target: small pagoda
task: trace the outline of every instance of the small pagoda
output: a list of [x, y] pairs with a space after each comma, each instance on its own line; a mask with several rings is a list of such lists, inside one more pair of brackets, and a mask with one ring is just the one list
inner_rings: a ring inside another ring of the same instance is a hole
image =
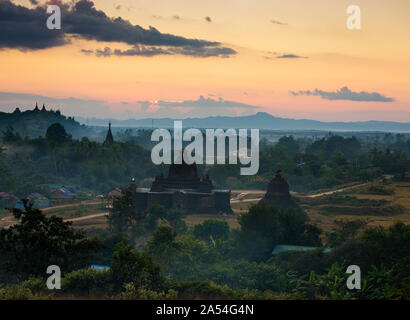
[[281, 209], [287, 209], [292, 208], [298, 211], [302, 212], [302, 210], [295, 201], [290, 194], [289, 190], [289, 186], [286, 180], [281, 176], [281, 170], [277, 170], [275, 177], [272, 179], [268, 185], [266, 195], [259, 201], [258, 205], [262, 204], [266, 204], [275, 206]]

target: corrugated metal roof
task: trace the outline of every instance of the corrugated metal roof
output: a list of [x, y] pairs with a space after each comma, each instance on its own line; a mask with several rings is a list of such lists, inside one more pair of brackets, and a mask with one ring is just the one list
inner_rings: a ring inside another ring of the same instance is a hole
[[330, 252], [333, 249], [331, 248], [315, 247], [309, 246], [305, 246], [287, 245], [276, 245], [273, 251], [272, 252], [273, 255], [285, 251], [308, 251], [318, 249], [323, 249], [323, 252], [326, 253]]

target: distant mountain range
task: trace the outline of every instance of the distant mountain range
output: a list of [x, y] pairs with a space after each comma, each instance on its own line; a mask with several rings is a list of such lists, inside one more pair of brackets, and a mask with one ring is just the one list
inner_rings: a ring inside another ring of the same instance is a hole
[[[255, 114], [247, 116], [235, 116], [231, 117], [225, 116], [214, 116], [203, 118], [191, 118], [183, 119], [183, 128], [246, 128], [250, 129], [252, 128], [276, 130], [309, 130], [332, 131], [370, 131], [393, 132], [410, 132], [410, 123], [406, 123], [386, 121], [341, 122], [323, 122], [314, 120], [302, 119], [298, 120], [294, 119], [276, 117], [264, 112], [259, 112]], [[84, 124], [95, 126], [106, 126], [110, 120], [113, 126], [121, 127], [172, 128], [174, 119], [168, 118], [154, 119], [150, 118], [144, 119], [132, 119], [124, 120], [110, 119], [82, 118], [79, 117], [75, 119]]]

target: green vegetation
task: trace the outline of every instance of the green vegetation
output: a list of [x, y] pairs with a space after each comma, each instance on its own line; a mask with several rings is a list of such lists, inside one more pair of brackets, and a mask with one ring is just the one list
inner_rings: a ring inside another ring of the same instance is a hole
[[[299, 196], [297, 201], [307, 214], [293, 210], [282, 210], [272, 206], [244, 204], [237, 222], [238, 229], [230, 229], [227, 222], [207, 218], [195, 225], [185, 223], [188, 213], [153, 205], [148, 211], [136, 212], [131, 189], [124, 189], [122, 196], [114, 200], [108, 218], [108, 229], [90, 229], [87, 233], [74, 229], [72, 224], [62, 220], [99, 209], [99, 204], [58, 208], [42, 211], [25, 204], [25, 210], [13, 209], [12, 213], [18, 224], [0, 231], [0, 299], [98, 298], [103, 299], [410, 299], [410, 226], [392, 219], [407, 214], [410, 203], [406, 183], [394, 181], [409, 167], [410, 142], [401, 135], [363, 138], [329, 135], [320, 139], [283, 137], [275, 144], [264, 141], [261, 146], [259, 175], [252, 177], [239, 176], [239, 166], [215, 165], [209, 167], [208, 173], [218, 187], [228, 187], [265, 189], [275, 170], [281, 168], [292, 189], [301, 192], [374, 179], [386, 174], [393, 176], [392, 182], [379, 182], [335, 194], [314, 198]], [[124, 131], [112, 146], [106, 147], [87, 138], [75, 139], [73, 133], [56, 122], [49, 123], [42, 134], [46, 137], [31, 138], [10, 126], [3, 133], [3, 146], [0, 150], [0, 190], [24, 196], [51, 183], [70, 184], [98, 193], [129, 184], [131, 177], [135, 177], [137, 185], [148, 186], [151, 178], [167, 169], [151, 164], [149, 150], [142, 148], [150, 145], [150, 131], [144, 131], [135, 136], [132, 131]], [[45, 289], [46, 269], [50, 265], [59, 265], [62, 270], [62, 291], [54, 292]], [[362, 289], [354, 292], [346, 288], [346, 267], [353, 264], [359, 265], [362, 271]], [[279, 244], [318, 247], [309, 251], [287, 251], [272, 255], [272, 250]], [[389, 218], [389, 227], [369, 226], [375, 216]], [[327, 230], [312, 221], [318, 216], [335, 220]], [[110, 270], [101, 271], [88, 268], [92, 264], [110, 265]], [[338, 219], [341, 216], [354, 216], [357, 220]], [[324, 247], [332, 247], [332, 252], [324, 253]], [[202, 176], [204, 168], [198, 167]]]
[[[0, 299], [50, 299], [57, 297], [111, 299], [410, 299], [410, 227], [398, 222], [387, 229], [382, 227], [372, 228], [366, 227], [366, 221], [340, 221], [332, 232], [326, 234], [321, 241], [318, 237], [321, 231], [306, 221], [305, 217], [289, 212], [283, 212], [273, 206], [251, 207], [248, 218], [240, 217], [241, 230], [236, 231], [226, 230], [226, 223], [209, 220], [198, 227], [176, 232], [170, 225], [158, 225], [152, 234], [146, 229], [146, 234], [135, 237], [135, 243], [148, 236], [149, 241], [136, 250], [125, 234], [114, 234], [107, 231], [92, 230], [92, 234], [100, 239], [98, 246], [93, 246], [94, 262], [111, 265], [109, 270], [87, 269], [86, 260], [78, 257], [80, 251], [89, 256], [90, 248], [86, 243], [98, 243], [93, 240], [80, 239], [68, 224], [64, 226], [66, 236], [71, 234], [77, 250], [70, 250], [65, 244], [68, 236], [63, 239], [55, 238], [54, 253], [44, 261], [34, 258], [32, 254], [40, 254], [44, 257], [45, 247], [33, 247], [33, 237], [47, 241], [51, 235], [48, 228], [41, 228], [35, 219], [49, 226], [57, 223], [60, 227], [61, 221], [55, 218], [49, 220], [38, 210], [27, 209], [25, 213], [19, 212], [29, 220], [22, 219], [12, 233], [21, 236], [13, 238], [16, 248], [15, 253], [29, 255], [32, 265], [14, 266], [15, 278], [3, 273], [3, 284], [0, 288]], [[48, 291], [45, 287], [45, 266], [57, 257], [63, 266], [62, 291]], [[362, 272], [362, 289], [349, 291], [346, 286], [346, 267], [352, 264], [360, 265]], [[320, 248], [310, 251], [287, 251], [274, 255], [268, 253], [276, 243], [281, 243], [318, 246]], [[22, 233], [30, 235], [27, 239], [33, 250], [21, 252], [17, 251], [19, 241], [25, 241], [20, 231], [30, 225], [37, 231], [30, 231]], [[1, 248], [2, 261], [12, 262], [7, 255], [9, 251]], [[330, 253], [323, 253], [322, 241], [334, 248]], [[154, 210], [160, 216], [167, 215], [167, 210], [157, 206]], [[2, 230], [2, 243], [7, 242], [9, 232]], [[10, 263], [1, 265], [2, 270], [9, 270]], [[65, 245], [67, 250], [62, 253], [58, 248]], [[142, 220], [150, 220], [148, 213]], [[67, 260], [68, 264], [63, 264], [63, 255]], [[256, 260], [253, 251], [259, 252]], [[78, 250], [80, 243], [84, 250]], [[50, 242], [46, 247], [54, 247]]]
[[6, 229], [0, 230], [0, 256], [1, 268], [9, 274], [19, 277], [37, 276], [42, 275], [48, 266], [56, 264], [66, 271], [74, 270], [88, 265], [94, 251], [98, 250], [101, 242], [97, 239], [88, 239], [83, 232], [77, 231], [70, 227], [70, 222], [65, 222], [60, 218], [55, 216], [47, 217], [40, 210], [32, 208], [25, 200], [24, 204], [25, 210], [15, 209], [11, 210], [18, 223]]
[[135, 142], [116, 143], [109, 147], [104, 147], [99, 143], [83, 138], [79, 140], [72, 139], [63, 129], [60, 125], [52, 125], [48, 130], [53, 131], [59, 131], [45, 138], [28, 139], [13, 141], [7, 140], [7, 152], [0, 153], [0, 190], [14, 193], [22, 198], [32, 192], [37, 192], [43, 184], [75, 185], [87, 190], [93, 190], [97, 193], [105, 192], [117, 186], [128, 185], [132, 176], [139, 181], [148, 176], [154, 176], [160, 172], [161, 168], [153, 164], [150, 160], [150, 153]]
[[[149, 150], [152, 145], [149, 130], [127, 130], [118, 132], [114, 144], [108, 148], [84, 136], [79, 140], [71, 138], [70, 130], [65, 131], [60, 122], [53, 123], [41, 133], [44, 137], [33, 138], [25, 137], [9, 125], [3, 132], [2, 140], [4, 144], [0, 153], [0, 190], [14, 193], [21, 197], [38, 190], [40, 185], [53, 183], [57, 184], [74, 185], [86, 190], [91, 190], [95, 193], [105, 192], [115, 187], [128, 185], [131, 178], [135, 177], [137, 185], [148, 187], [154, 176], [166, 172], [166, 166], [156, 166], [151, 163]], [[330, 188], [340, 185], [368, 181], [387, 173], [399, 177], [409, 168], [410, 140], [401, 135], [389, 136], [381, 141], [377, 135], [365, 137], [346, 137], [331, 134], [320, 139], [300, 138], [296, 140], [291, 136], [284, 136], [275, 144], [261, 141], [260, 166], [257, 176], [241, 176], [239, 165], [212, 165], [207, 172], [217, 187], [236, 189], [264, 189], [278, 168], [282, 170], [293, 191], [302, 192]], [[388, 187], [370, 186], [368, 192], [373, 194], [391, 192]], [[199, 174], [203, 175], [204, 166], [198, 166]]]

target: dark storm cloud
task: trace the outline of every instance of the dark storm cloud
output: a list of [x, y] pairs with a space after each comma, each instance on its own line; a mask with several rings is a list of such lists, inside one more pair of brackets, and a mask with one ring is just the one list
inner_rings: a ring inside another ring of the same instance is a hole
[[123, 42], [131, 45], [138, 44], [149, 45], [172, 46], [180, 47], [185, 46], [203, 47], [206, 46], [217, 46], [221, 43], [195, 39], [190, 39], [160, 32], [155, 28], [150, 26], [147, 30], [137, 25], [133, 25], [129, 22], [124, 20], [120, 17], [114, 18], [108, 18], [103, 11], [95, 9], [93, 2], [86, 0], [80, 0], [74, 5], [73, 9], [63, 15], [63, 26], [67, 25], [65, 31], [70, 34], [74, 34], [79, 35], [87, 39], [91, 39], [99, 41], [114, 42]]
[[387, 97], [379, 93], [375, 92], [365, 92], [367, 91], [355, 92], [351, 91], [348, 87], [344, 87], [334, 92], [329, 92], [317, 89], [313, 91], [308, 90], [306, 91], [290, 91], [291, 94], [295, 96], [301, 95], [314, 96], [319, 96], [323, 99], [330, 100], [348, 100], [352, 101], [375, 102], [392, 102], [396, 100], [393, 98]]
[[24, 50], [31, 50], [48, 48], [67, 44], [69, 41], [67, 36], [73, 36], [89, 40], [109, 42], [121, 42], [131, 45], [164, 46], [174, 48], [182, 54], [198, 56], [208, 56], [205, 52], [220, 52], [218, 56], [223, 56], [235, 54], [235, 50], [221, 47], [219, 42], [215, 42], [189, 38], [163, 33], [151, 26], [147, 29], [134, 25], [120, 17], [110, 18], [103, 11], [95, 9], [93, 1], [83, 0], [78, 1], [71, 6], [59, 2], [62, 13], [62, 30], [47, 30], [46, 25], [47, 14], [45, 8], [39, 6], [33, 9], [14, 4], [9, 0], [2, 0], [0, 6], [0, 48], [18, 48]]
[[46, 23], [47, 16], [45, 8], [39, 7], [31, 9], [19, 5], [16, 5], [7, 0], [0, 2], [0, 49], [5, 48], [17, 48], [22, 50], [33, 49], [31, 50], [40, 49], [64, 45], [69, 42], [61, 30], [47, 30]]

